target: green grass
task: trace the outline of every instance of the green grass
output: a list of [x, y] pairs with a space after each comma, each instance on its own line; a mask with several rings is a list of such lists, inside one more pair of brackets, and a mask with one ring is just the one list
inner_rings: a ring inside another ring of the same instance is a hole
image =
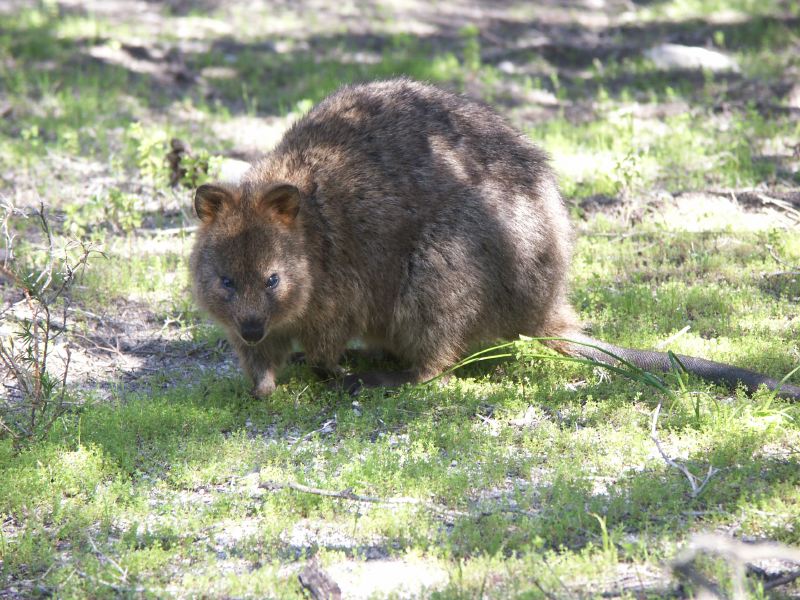
[[[150, 392], [87, 406], [60, 421], [48, 441], [17, 455], [4, 445], [0, 513], [12, 516], [4, 525], [4, 572], [37, 576], [65, 596], [81, 596], [105, 580], [124, 590], [142, 586], [157, 595], [171, 583], [187, 559], [200, 570], [213, 569], [221, 551], [213, 539], [222, 522], [256, 523], [252, 535], [225, 549], [260, 576], [213, 582], [222, 593], [262, 594], [295, 583], [270, 567], [295, 556], [285, 532], [317, 522], [343, 533], [357, 549], [381, 540], [389, 557], [420, 553], [444, 564], [462, 564], [470, 578], [486, 564], [511, 556], [501, 582], [531, 590], [522, 573], [530, 562], [547, 563], [557, 577], [603, 576], [619, 562], [654, 562], [669, 556], [658, 549], [703, 522], [709, 528], [734, 516], [747, 524], [743, 532], [797, 543], [797, 536], [776, 524], [791, 520], [798, 497], [798, 462], [771, 456], [769, 448], [797, 442], [796, 407], [770, 401], [765, 395], [721, 404], [704, 399], [698, 418], [684, 400], [673, 406], [661, 423], [665, 443], [684, 452], [698, 473], [709, 463], [723, 470], [699, 499], [688, 499], [686, 481], [654, 455], [648, 435], [649, 412], [655, 401], [645, 388], [632, 398], [628, 385], [592, 382], [581, 399], [558, 389], [553, 372], [529, 383], [525, 401], [518, 395], [522, 380], [534, 374], [523, 368], [513, 377], [459, 380], [438, 391], [408, 389], [390, 397], [374, 394], [361, 399], [363, 413], [354, 413], [349, 399], [318, 389], [299, 397], [308, 376], [287, 381], [266, 404], [246, 398], [240, 383], [206, 379], [168, 393]], [[354, 511], [353, 503], [285, 491], [267, 492], [257, 487], [259, 477], [384, 497], [410, 496], [429, 500], [446, 509], [465, 511], [446, 531], [437, 515], [416, 509]], [[534, 481], [493, 500], [475, 501], [481, 490], [504, 489], [509, 478], [526, 481], [534, 474]], [[328, 435], [312, 435], [294, 446], [290, 442], [336, 415], [337, 429]], [[530, 409], [543, 416], [534, 428], [511, 424]], [[593, 513], [602, 515], [613, 546], [602, 546], [602, 531]], [[191, 577], [177, 587], [187, 593], [194, 589]], [[711, 511], [705, 519], [686, 517], [692, 511]], [[527, 514], [501, 512], [512, 503]], [[490, 423], [477, 417], [493, 407]], [[556, 408], [559, 418], [544, 416]], [[86, 576], [70, 577], [79, 568]]]
[[[757, 187], [769, 195], [798, 187], [800, 165], [792, 152], [800, 130], [785, 101], [771, 98], [798, 65], [797, 9], [785, 1], [671, 0], [633, 7], [633, 18], [614, 13], [607, 35], [624, 49], [606, 54], [578, 45], [510, 53], [520, 69], [510, 71], [491, 56], [491, 24], [418, 34], [405, 30], [407, 18], [387, 4], [364, 16], [369, 35], [349, 29], [343, 13], [303, 15], [293, 8], [255, 14], [237, 5], [210, 13], [160, 12], [161, 26], [107, 14], [60, 13], [52, 2], [0, 14], [0, 107], [12, 110], [0, 124], [0, 198], [25, 206], [47, 203], [57, 249], [79, 236], [101, 249], [73, 291], [69, 331], [113, 349], [116, 339], [136, 332], [163, 361], [155, 373], [142, 366], [129, 378], [98, 374], [99, 384], [77, 378], [68, 394], [69, 407], [44, 438], [18, 447], [0, 435], [0, 595], [83, 597], [305, 597], [296, 575], [312, 554], [329, 570], [356, 562], [367, 568], [378, 558], [438, 570], [446, 582], [422, 595], [445, 599], [487, 597], [594, 597], [636, 578], [654, 598], [676, 592], [662, 570], [694, 532], [712, 529], [799, 545], [800, 483], [798, 407], [762, 391], [751, 398], [692, 379], [664, 378], [671, 393], [587, 366], [538, 358], [540, 347], [519, 343], [508, 359], [470, 364], [448, 382], [350, 398], [331, 391], [303, 366], [290, 366], [281, 374], [277, 392], [265, 402], [248, 396], [248, 382], [223, 360], [231, 353], [191, 300], [186, 262], [191, 243], [191, 188], [169, 188], [163, 158], [173, 136], [188, 142], [199, 165], [256, 141], [269, 147], [289, 122], [342, 83], [404, 74], [481, 96], [551, 153], [579, 229], [570, 298], [601, 340], [650, 348], [689, 326], [669, 349], [744, 365], [781, 377], [800, 364], [799, 278], [800, 235], [777, 222], [752, 226], [762, 215], [712, 203], [695, 215], [679, 203], [688, 194]], [[742, 65], [740, 75], [668, 74], [624, 47], [677, 38], [727, 51]], [[122, 59], [126, 46], [173, 47], [196, 79], [182, 87]], [[421, 505], [369, 503], [259, 486], [260, 482], [293, 483], [381, 498], [414, 497]], [[683, 474], [665, 464], [650, 436], [652, 413], [661, 402], [658, 436], [666, 451], [697, 475], [720, 469], [696, 498]], [[19, 264], [33, 268], [43, 257], [42, 240], [29, 221], [14, 219]], [[592, 213], [585, 198], [619, 199], [620, 212]], [[724, 562], [707, 560], [702, 569], [731, 586]], [[507, 14], [532, 22], [535, 7], [522, 3]]]
[[795, 15], [797, 10], [791, 3], [784, 0], [769, 0], [765, 1], [747, 0], [679, 0], [671, 2], [655, 2], [640, 13], [641, 18], [655, 18], [673, 20], [714, 17], [720, 13], [745, 17], [754, 16], [769, 16], [784, 10], [793, 11]]
[[657, 121], [637, 119], [623, 108], [584, 125], [576, 126], [563, 118], [549, 121], [529, 130], [529, 136], [550, 150], [561, 176], [562, 188], [567, 195], [580, 197], [599, 194], [614, 196], [621, 192], [638, 193], [656, 187], [672, 192], [707, 187], [752, 187], [760, 182], [774, 180], [776, 173], [775, 164], [759, 159], [753, 150], [795, 130], [797, 125], [764, 119], [753, 110], [740, 117], [721, 119], [709, 113], [683, 114]]

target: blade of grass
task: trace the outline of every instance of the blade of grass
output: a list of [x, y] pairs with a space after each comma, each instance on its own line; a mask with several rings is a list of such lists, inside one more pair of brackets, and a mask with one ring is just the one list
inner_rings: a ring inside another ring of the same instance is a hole
[[[594, 367], [601, 367], [631, 380], [636, 381], [657, 389], [670, 397], [674, 396], [674, 392], [668, 388], [660, 378], [649, 372], [644, 370], [612, 352], [596, 345], [567, 338], [555, 337], [536, 337], [520, 336], [520, 340], [499, 344], [472, 354], [466, 357], [442, 373], [423, 383], [426, 385], [439, 380], [467, 365], [492, 359], [512, 357], [516, 354], [506, 352], [497, 354], [491, 354], [512, 347], [529, 346], [531, 342], [554, 341], [562, 341], [595, 349], [607, 355], [617, 361], [621, 366], [606, 363], [590, 358], [566, 356], [549, 354], [526, 354], [527, 358], [569, 362], [583, 364]], [[675, 361], [680, 362], [675, 356]]]

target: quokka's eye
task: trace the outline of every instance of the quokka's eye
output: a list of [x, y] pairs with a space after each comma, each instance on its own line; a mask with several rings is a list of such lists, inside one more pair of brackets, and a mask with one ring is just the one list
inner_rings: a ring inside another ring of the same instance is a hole
[[223, 275], [220, 279], [222, 285], [225, 289], [232, 290], [234, 289], [234, 283], [232, 279], [228, 277], [224, 276]]
[[279, 283], [280, 279], [278, 275], [274, 273], [268, 277], [266, 281], [266, 284], [269, 289], [273, 289], [277, 287]]

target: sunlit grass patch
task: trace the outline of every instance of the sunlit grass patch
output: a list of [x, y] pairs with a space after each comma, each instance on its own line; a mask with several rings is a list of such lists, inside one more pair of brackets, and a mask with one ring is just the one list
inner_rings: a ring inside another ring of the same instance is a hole
[[734, 21], [738, 18], [743, 19], [756, 15], [772, 15], [778, 13], [782, 10], [791, 10], [792, 6], [783, 0], [769, 0], [762, 2], [755, 0], [671, 0], [667, 2], [655, 3], [638, 11], [638, 15], [643, 18], [658, 18], [674, 21], [713, 17], [717, 15], [729, 21]]
[[622, 110], [609, 113], [585, 125], [575, 125], [563, 119], [555, 119], [529, 130], [530, 137], [551, 152], [565, 193], [569, 196], [635, 194], [654, 187], [675, 191], [701, 188], [705, 186], [736, 187], [751, 186], [774, 175], [773, 165], [757, 160], [759, 143], [765, 143], [778, 134], [780, 125], [769, 122], [752, 112], [720, 119], [709, 113], [699, 112], [683, 114], [656, 121], [639, 119], [629, 112]]

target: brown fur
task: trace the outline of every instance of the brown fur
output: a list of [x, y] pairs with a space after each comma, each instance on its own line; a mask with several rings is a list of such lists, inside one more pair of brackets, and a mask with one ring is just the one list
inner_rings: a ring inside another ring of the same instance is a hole
[[[569, 337], [580, 334], [580, 326], [566, 298], [573, 232], [546, 155], [487, 107], [427, 85], [402, 79], [341, 88], [292, 126], [277, 147], [249, 170], [237, 186], [200, 186], [194, 203], [202, 222], [190, 262], [197, 301], [223, 326], [259, 396], [273, 391], [275, 375], [295, 341], [304, 348], [308, 362], [333, 373], [348, 341], [359, 338], [404, 360], [411, 369], [405, 373], [360, 375], [366, 383], [378, 385], [424, 380], [442, 372], [478, 343], [520, 335]], [[581, 353], [572, 346], [552, 342], [560, 352]], [[272, 290], [265, 282], [275, 272], [281, 280]], [[264, 338], [250, 345], [241, 336], [257, 338], [261, 324]], [[232, 290], [221, 283], [223, 277], [230, 279]]]

